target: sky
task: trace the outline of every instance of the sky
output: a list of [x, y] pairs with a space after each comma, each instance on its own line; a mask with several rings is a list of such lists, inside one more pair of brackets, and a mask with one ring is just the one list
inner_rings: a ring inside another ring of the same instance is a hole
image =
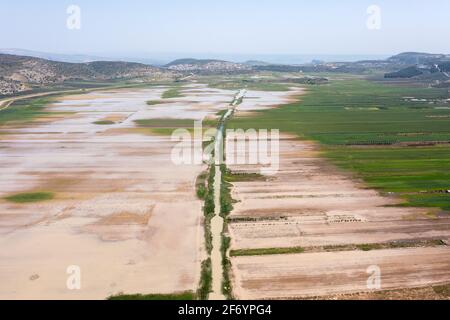
[[[71, 0], [39, 0], [0, 0], [0, 48], [17, 48], [56, 53], [107, 54], [189, 53], [256, 54], [316, 54], [329, 55], [352, 54], [388, 55], [406, 51], [420, 51], [438, 53], [450, 53], [450, 0], [444, 0], [314, 0], [171, 0]], [[66, 12], [69, 5], [77, 5], [80, 9], [80, 29], [67, 27], [67, 20], [71, 15]], [[381, 10], [379, 15], [367, 14], [370, 5], [375, 5]], [[371, 28], [367, 27], [368, 18], [372, 23]]]

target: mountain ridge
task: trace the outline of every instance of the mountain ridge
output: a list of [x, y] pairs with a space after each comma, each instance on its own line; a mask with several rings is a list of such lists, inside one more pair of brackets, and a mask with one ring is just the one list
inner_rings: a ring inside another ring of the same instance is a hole
[[385, 78], [415, 78], [427, 80], [431, 79], [439, 84], [448, 83], [450, 67], [450, 55], [415, 52], [405, 52], [380, 60], [366, 60], [354, 62], [319, 62], [296, 65], [272, 64], [256, 60], [239, 63], [216, 59], [201, 59], [189, 58], [177, 59], [161, 67], [136, 62], [118, 61], [114, 60], [82, 62], [80, 63], [56, 61], [35, 57], [6, 54], [0, 53], [0, 95], [10, 95], [50, 85], [59, 84], [72, 80], [99, 81], [105, 81], [123, 79], [153, 79], [170, 78], [188, 74], [208, 75], [221, 74], [245, 74], [259, 71], [282, 72], [336, 72], [364, 74], [368, 70], [376, 70], [385, 74]]
[[228, 73], [243, 73], [252, 71], [252, 67], [248, 65], [241, 63], [237, 63], [223, 60], [211, 59], [203, 59], [185, 58], [175, 60], [165, 65], [165, 67], [169, 70], [180, 72], [193, 72], [201, 74]]
[[40, 87], [48, 85], [63, 83], [64, 81], [73, 80], [98, 81], [125, 79], [148, 78], [154, 79], [169, 74], [167, 70], [152, 66], [133, 62], [115, 61], [98, 61], [82, 63], [74, 63], [54, 61], [35, 57], [0, 54], [0, 94], [4, 95], [13, 94], [29, 90], [34, 87]]

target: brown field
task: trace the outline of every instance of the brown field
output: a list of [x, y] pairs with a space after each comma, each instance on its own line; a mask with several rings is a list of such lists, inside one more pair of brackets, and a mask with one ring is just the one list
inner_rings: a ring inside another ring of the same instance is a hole
[[442, 248], [417, 248], [377, 250], [366, 252], [358, 252], [352, 251], [342, 252], [310, 253], [290, 255], [239, 257], [233, 259], [233, 263], [237, 286], [234, 293], [241, 299], [292, 298], [341, 294], [369, 291], [366, 282], [369, 276], [366, 271], [369, 266], [376, 265], [381, 268], [381, 288], [385, 290], [404, 288], [412, 288], [449, 282], [450, 272], [450, 250], [447, 246]]
[[[366, 269], [371, 265], [379, 265], [382, 273], [382, 290], [421, 287], [450, 282], [450, 251], [447, 245], [450, 238], [450, 220], [448, 216], [431, 214], [430, 209], [395, 207], [401, 200], [384, 196], [373, 190], [366, 188], [363, 183], [336, 169], [322, 158], [318, 146], [312, 142], [299, 140], [291, 136], [283, 135], [280, 144], [280, 168], [277, 174], [262, 180], [233, 182], [232, 196], [236, 201], [231, 216], [228, 230], [231, 237], [231, 249], [244, 252], [249, 249], [264, 249], [291, 248], [304, 248], [304, 253], [243, 256], [232, 257], [234, 294], [238, 299], [260, 299], [320, 297], [333, 298], [338, 295], [368, 291], [365, 284], [367, 278]], [[234, 173], [259, 173], [260, 165], [228, 165]], [[226, 157], [235, 158], [232, 151]]]
[[[257, 221], [230, 224], [230, 231], [235, 249], [250, 248], [341, 245], [357, 243], [374, 243], [401, 240], [436, 239], [445, 239], [450, 237], [450, 219], [443, 217], [436, 219], [428, 217], [428, 209], [389, 207], [400, 201], [396, 199], [380, 196], [376, 191], [368, 189], [348, 176], [341, 173], [321, 159], [317, 148], [314, 144], [285, 137], [280, 144], [280, 169], [276, 177], [268, 177], [267, 181], [235, 182], [232, 194], [233, 198], [239, 202], [235, 203], [231, 218], [249, 217], [258, 218]], [[257, 168], [244, 168], [247, 166], [231, 166], [232, 171], [257, 172]]]

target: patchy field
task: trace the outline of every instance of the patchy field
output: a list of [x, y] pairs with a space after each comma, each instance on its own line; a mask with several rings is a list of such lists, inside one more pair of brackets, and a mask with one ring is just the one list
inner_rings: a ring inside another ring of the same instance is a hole
[[[205, 258], [203, 231], [202, 201], [197, 198], [195, 187], [196, 179], [205, 169], [205, 165], [174, 165], [170, 157], [174, 144], [169, 135], [150, 131], [156, 127], [168, 130], [186, 125], [188, 120], [215, 119], [220, 111], [227, 108], [236, 92], [208, 88], [204, 85], [177, 87], [179, 95], [161, 96], [171, 88], [159, 87], [148, 89], [107, 90], [63, 97], [48, 106], [41, 101], [31, 104], [30, 110], [34, 112], [25, 123], [18, 123], [15, 118], [2, 118], [0, 148], [0, 247], [0, 299], [102, 299], [119, 294], [143, 294], [145, 298], [169, 297], [181, 292], [195, 293], [199, 283], [201, 261]], [[81, 290], [68, 290], [66, 286], [68, 265], [81, 267]], [[255, 93], [255, 101], [262, 105], [285, 102], [281, 97]], [[147, 101], [164, 101], [148, 105]]]
[[[305, 101], [262, 112], [255, 107], [236, 113], [230, 128], [276, 128], [333, 145], [324, 147], [314, 142], [298, 139], [296, 135], [283, 134], [280, 143], [280, 169], [276, 175], [263, 178], [259, 175], [260, 165], [228, 165], [231, 171], [232, 197], [235, 201], [228, 223], [228, 231], [231, 238], [231, 253], [233, 293], [239, 299], [303, 298], [312, 297], [334, 298], [348, 293], [348, 299], [361, 292], [372, 293], [366, 286], [367, 268], [376, 264], [381, 270], [381, 296], [385, 290], [436, 286], [450, 283], [449, 262], [450, 217], [444, 210], [449, 196], [434, 192], [435, 197], [445, 197], [439, 202], [420, 207], [421, 202], [414, 202], [422, 190], [442, 190], [448, 182], [446, 171], [448, 159], [447, 146], [434, 145], [423, 148], [403, 146], [339, 146], [346, 130], [354, 130], [352, 137], [365, 129], [355, 124], [364, 122], [372, 110], [361, 110], [344, 118], [346, 103], [355, 108], [364, 107], [368, 90], [376, 90], [376, 86], [357, 83], [354, 93], [345, 84], [307, 90], [325, 92], [322, 97], [309, 93], [305, 96]], [[381, 97], [374, 100], [388, 104], [393, 112], [413, 112], [406, 103], [396, 110], [392, 100], [399, 95], [400, 89], [385, 89]], [[421, 122], [411, 119], [425, 114], [410, 115], [405, 121], [416, 127], [422, 125], [425, 130], [440, 128], [441, 123]], [[371, 126], [384, 130], [393, 124], [383, 124], [376, 115]], [[330, 100], [332, 95], [346, 97], [347, 102]], [[432, 97], [440, 92], [431, 91], [417, 92]], [[407, 297], [411, 291], [398, 291], [393, 296], [398, 297], [402, 293]], [[314, 131], [325, 131], [323, 137], [332, 140], [323, 140]], [[372, 189], [377, 181], [379, 190], [396, 191], [390, 193]], [[365, 181], [356, 177], [352, 170], [360, 174]], [[227, 153], [227, 158], [234, 158], [235, 153]], [[440, 112], [431, 107], [429, 114]], [[332, 158], [336, 166], [325, 158]], [[406, 206], [404, 198], [411, 200]], [[320, 100], [312, 106], [315, 98]]]
[[[75, 298], [102, 299], [120, 292], [131, 293], [158, 294], [196, 290], [200, 273], [200, 263], [204, 256], [202, 232], [202, 202], [197, 199], [194, 188], [196, 176], [206, 168], [202, 165], [178, 166], [172, 164], [170, 157], [174, 143], [167, 137], [134, 132], [138, 120], [164, 117], [199, 119], [219, 111], [233, 96], [233, 92], [217, 91], [204, 95], [201, 87], [196, 93], [199, 99], [186, 93], [189, 102], [172, 99], [170, 104], [149, 107], [145, 101], [160, 98], [165, 88], [105, 91], [63, 98], [45, 109], [45, 115], [65, 113], [61, 119], [41, 118], [22, 126], [4, 125], [8, 135], [2, 136], [0, 152], [0, 171], [3, 178], [0, 187], [0, 208], [1, 280], [0, 298]], [[66, 287], [66, 268], [71, 265], [79, 265], [82, 273], [82, 290], [69, 291]]]
[[[269, 177], [263, 182], [259, 177], [254, 181], [234, 181], [232, 195], [236, 202], [229, 221], [229, 232], [232, 240], [231, 251], [233, 294], [239, 299], [318, 298], [333, 299], [358, 297], [355, 293], [367, 293], [366, 297], [421, 298], [446, 298], [433, 293], [431, 286], [450, 283], [450, 251], [447, 245], [450, 238], [450, 220], [448, 216], [430, 217], [427, 209], [396, 207], [399, 199], [382, 196], [358, 183], [325, 162], [314, 144], [285, 137], [281, 144], [281, 160], [279, 173], [274, 177]], [[381, 269], [381, 291], [368, 289], [366, 283], [369, 275], [366, 271], [373, 264]], [[232, 172], [255, 172], [257, 168], [246, 166], [231, 166]], [[386, 290], [411, 288], [428, 287], [420, 292], [404, 290], [392, 293], [382, 293]]]
[[329, 85], [309, 86], [303, 96], [293, 103], [279, 108], [254, 112], [251, 117], [239, 117], [230, 123], [230, 127], [249, 128], [279, 128], [284, 132], [294, 134], [299, 137], [320, 142], [325, 154], [339, 166], [364, 179], [369, 186], [387, 192], [393, 192], [402, 197], [411, 205], [440, 208], [446, 210], [450, 207], [450, 193], [445, 192], [450, 188], [449, 182], [450, 146], [450, 106], [447, 101], [449, 94], [447, 89], [399, 86], [376, 83], [364, 80], [332, 80]]
[[[375, 191], [366, 188], [360, 183], [355, 182], [351, 177], [341, 173], [321, 159], [318, 147], [314, 144], [284, 137], [280, 144], [280, 169], [276, 177], [269, 177], [264, 181], [238, 181], [233, 183], [232, 197], [237, 201], [231, 214], [230, 230], [235, 248], [242, 249], [251, 249], [281, 247], [331, 246], [336, 245], [374, 243], [391, 241], [429, 239], [434, 237], [438, 239], [446, 239], [450, 237], [450, 220], [447, 215], [439, 218], [429, 217], [427, 209], [397, 207], [399, 199], [381, 196]], [[229, 166], [233, 172], [258, 172], [257, 168], [245, 166]]]
[[[382, 271], [389, 275], [388, 279], [382, 278], [384, 289], [424, 286], [450, 281], [450, 274], [443, 272], [450, 262], [450, 252], [445, 244], [450, 238], [450, 220], [447, 215], [433, 216], [428, 209], [398, 207], [399, 199], [380, 195], [376, 191], [365, 188], [361, 182], [354, 181], [352, 177], [341, 172], [321, 158], [321, 154], [315, 143], [300, 141], [285, 135], [280, 146], [280, 170], [276, 176], [252, 181], [233, 181], [232, 197], [236, 202], [230, 217], [229, 228], [231, 239], [232, 259], [235, 295], [239, 298], [289, 298], [326, 295], [365, 291], [365, 279], [369, 278], [365, 271], [371, 264], [384, 263], [392, 269], [386, 270], [380, 265]], [[406, 270], [402, 264], [404, 260], [395, 258], [398, 253], [414, 252], [411, 262], [418, 256], [427, 257], [427, 252], [437, 252], [432, 259], [438, 257], [445, 260], [428, 264], [416, 263], [429, 269], [428, 277], [423, 277], [420, 267]], [[229, 166], [232, 172], [251, 173], [258, 172], [258, 167], [245, 165]], [[351, 275], [342, 278], [341, 273]], [[423, 244], [428, 241], [432, 247]], [[409, 281], [415, 277], [418, 281]], [[358, 271], [358, 276], [352, 277]]]

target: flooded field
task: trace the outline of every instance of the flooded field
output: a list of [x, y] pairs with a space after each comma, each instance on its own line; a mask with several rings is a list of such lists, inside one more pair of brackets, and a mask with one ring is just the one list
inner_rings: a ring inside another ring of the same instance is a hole
[[[202, 202], [196, 198], [194, 187], [196, 177], [206, 167], [202, 165], [173, 165], [170, 158], [173, 144], [169, 136], [159, 136], [137, 129], [134, 121], [139, 119], [166, 118], [201, 119], [220, 110], [232, 99], [233, 92], [203, 90], [199, 88], [185, 92], [185, 100], [175, 99], [161, 105], [147, 106], [146, 101], [159, 99], [165, 88], [108, 91], [65, 97], [48, 108], [52, 113], [67, 112], [66, 116], [56, 121], [39, 120], [37, 125], [7, 130], [10, 134], [2, 137], [0, 152], [1, 198], [17, 193], [46, 191], [53, 194], [53, 200], [33, 203], [16, 203], [4, 200], [0, 201], [0, 262], [1, 276], [0, 298], [85, 298], [103, 299], [110, 295], [120, 293], [168, 293], [196, 289], [200, 272], [200, 262], [204, 256], [202, 229]], [[81, 270], [81, 290], [67, 290], [67, 266], [79, 266]], [[108, 120], [107, 125], [95, 123]]]
[[[171, 153], [174, 143], [169, 134], [160, 134], [150, 128], [138, 126], [139, 120], [186, 119], [199, 120], [216, 117], [216, 113], [227, 108], [234, 97], [235, 91], [211, 89], [203, 85], [193, 85], [182, 88], [183, 97], [160, 100], [165, 88], [110, 90], [63, 97], [46, 109], [50, 115], [23, 126], [11, 125], [3, 128], [9, 133], [1, 136], [0, 145], [0, 248], [0, 298], [51, 299], [102, 299], [118, 293], [154, 293], [161, 294], [196, 290], [199, 282], [200, 264], [206, 255], [204, 247], [202, 202], [195, 195], [195, 182], [198, 175], [207, 168], [205, 164], [175, 165], [171, 160]], [[253, 104], [264, 106], [282, 102], [282, 95], [253, 91]], [[81, 290], [68, 290], [67, 283], [72, 265], [80, 268]]]
[[[168, 87], [107, 90], [63, 97], [46, 108], [46, 114], [26, 124], [8, 124], [1, 129], [7, 133], [0, 136], [0, 228], [0, 297], [11, 299], [100, 299], [119, 294], [170, 294], [198, 290], [201, 264], [208, 255], [205, 249], [203, 203], [196, 195], [196, 178], [208, 168], [205, 163], [176, 165], [171, 157], [176, 141], [172, 141], [171, 134], [175, 128], [192, 127], [194, 120], [205, 120], [204, 127], [214, 127], [235, 97], [237, 91], [213, 89], [201, 84], [191, 84], [177, 89], [181, 95], [175, 98], [162, 98]], [[399, 207], [397, 198], [381, 195], [325, 161], [317, 144], [282, 133], [279, 146], [279, 169], [275, 175], [249, 178], [260, 172], [260, 165], [228, 165], [229, 169], [245, 178], [232, 183], [231, 197], [235, 200], [226, 232], [231, 238], [231, 274], [233, 294], [236, 298], [302, 298], [366, 292], [367, 268], [374, 265], [382, 269], [382, 289], [422, 287], [450, 282], [450, 254], [447, 244], [450, 237], [450, 221], [447, 216], [434, 216], [426, 209]], [[245, 97], [235, 108], [234, 117], [252, 117], [255, 111], [290, 102], [303, 89], [293, 89], [287, 92], [247, 91]], [[212, 299], [221, 299], [220, 237], [221, 223], [214, 227], [214, 270]], [[217, 166], [215, 188], [216, 215], [219, 211], [220, 171]], [[79, 289], [71, 290], [73, 270], [79, 270]], [[237, 150], [226, 155], [233, 159]], [[271, 254], [259, 255], [267, 249]]]

